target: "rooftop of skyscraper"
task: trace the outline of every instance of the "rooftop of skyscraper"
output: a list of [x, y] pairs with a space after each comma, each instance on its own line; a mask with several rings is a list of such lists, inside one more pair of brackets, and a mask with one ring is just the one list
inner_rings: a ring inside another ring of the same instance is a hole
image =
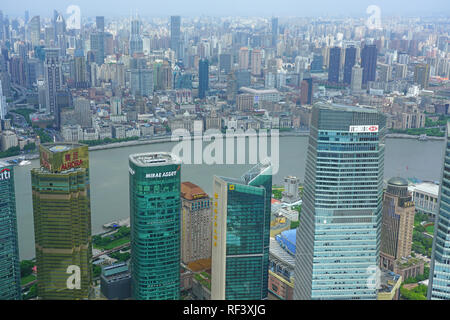
[[198, 186], [197, 185], [190, 182], [184, 182], [182, 183], [181, 184], [181, 195], [184, 199], [188, 200], [192, 200], [209, 197], [207, 193], [203, 191], [203, 189]]
[[138, 166], [142, 166], [146, 167], [163, 165], [176, 164], [181, 164], [181, 160], [173, 154], [166, 152], [157, 152], [153, 153], [146, 153], [134, 154], [130, 155], [129, 159]]

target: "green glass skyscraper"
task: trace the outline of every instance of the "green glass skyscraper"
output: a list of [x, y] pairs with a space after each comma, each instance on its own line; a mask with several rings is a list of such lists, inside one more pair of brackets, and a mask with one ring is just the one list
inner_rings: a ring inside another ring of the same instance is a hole
[[35, 239], [37, 274], [37, 293], [39, 299], [64, 300], [70, 300], [89, 299], [92, 287], [92, 264], [91, 214], [88, 145], [61, 143], [56, 144], [50, 143], [40, 145], [40, 168], [31, 170]]
[[14, 181], [13, 168], [4, 162], [0, 161], [0, 300], [20, 300], [21, 296], [19, 255], [18, 244], [17, 226]]
[[298, 300], [335, 300], [358, 299], [377, 299], [377, 290], [376, 271], [379, 264], [379, 254], [381, 239], [382, 197], [383, 188], [386, 117], [375, 109], [324, 103], [319, 103], [313, 106], [305, 176], [303, 202], [299, 228], [297, 229], [294, 298]]
[[260, 300], [267, 299], [268, 291], [268, 279], [270, 227], [272, 184], [272, 167], [269, 163], [256, 166], [239, 179], [220, 177], [214, 176], [213, 221], [212, 272], [211, 300]]
[[129, 160], [130, 219], [131, 229], [131, 256], [132, 294], [135, 300], [178, 300], [180, 295], [180, 235], [181, 231], [180, 222], [180, 211], [181, 161], [175, 156], [169, 153], [146, 153], [130, 155]]

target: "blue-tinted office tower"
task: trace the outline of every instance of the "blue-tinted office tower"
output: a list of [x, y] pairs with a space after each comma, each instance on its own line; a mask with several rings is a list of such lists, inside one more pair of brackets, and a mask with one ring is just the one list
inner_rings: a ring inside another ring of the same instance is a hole
[[21, 294], [20, 269], [18, 243], [17, 226], [13, 168], [6, 163], [0, 161], [0, 300], [21, 300]]
[[351, 84], [351, 79], [352, 69], [356, 62], [356, 49], [354, 46], [346, 47], [345, 54], [344, 73], [343, 78], [343, 82], [346, 84]]
[[209, 63], [207, 59], [201, 59], [199, 62], [199, 79], [198, 96], [200, 99], [204, 99], [209, 88]]
[[439, 207], [438, 215], [436, 217], [433, 243], [432, 256], [430, 267], [430, 276], [428, 290], [428, 299], [437, 300], [450, 300], [450, 123], [447, 123], [447, 131], [446, 146], [444, 156], [444, 165], [442, 171], [442, 178], [440, 186]]
[[267, 299], [268, 293], [268, 279], [270, 228], [272, 181], [272, 169], [270, 163], [265, 163], [256, 166], [239, 179], [220, 177], [214, 176], [213, 188], [214, 192], [213, 201], [213, 227], [211, 300], [256, 300]]
[[301, 300], [326, 300], [377, 299], [376, 281], [374, 275], [378, 265], [381, 234], [382, 200], [384, 165], [385, 116], [373, 109], [322, 103], [314, 104], [312, 112], [311, 127], [307, 156], [302, 212], [296, 239], [296, 253], [294, 299]]
[[341, 48], [339, 47], [334, 47], [330, 49], [329, 67], [328, 78], [328, 82], [333, 83], [338, 83], [339, 81], [340, 66], [341, 52]]
[[363, 85], [367, 84], [367, 82], [371, 81], [375, 81], [376, 77], [377, 57], [378, 53], [376, 45], [365, 45], [361, 52], [361, 66], [363, 69], [363, 76], [362, 83]]
[[272, 47], [276, 47], [278, 39], [278, 31], [279, 33], [278, 24], [278, 19], [277, 17], [273, 17], [271, 21], [272, 28]]

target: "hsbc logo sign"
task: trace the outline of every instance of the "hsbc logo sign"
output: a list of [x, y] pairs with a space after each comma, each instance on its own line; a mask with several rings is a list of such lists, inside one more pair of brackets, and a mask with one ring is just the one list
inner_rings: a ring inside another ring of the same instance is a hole
[[379, 126], [377, 125], [367, 125], [363, 126], [350, 126], [349, 131], [351, 133], [375, 133], [379, 132]]
[[11, 170], [6, 168], [5, 168], [1, 170], [0, 171], [0, 181], [9, 180], [11, 177]]

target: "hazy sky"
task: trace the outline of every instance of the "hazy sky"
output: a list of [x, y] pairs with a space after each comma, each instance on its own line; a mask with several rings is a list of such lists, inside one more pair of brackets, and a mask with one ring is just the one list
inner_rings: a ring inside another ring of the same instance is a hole
[[23, 16], [25, 10], [29, 10], [31, 16], [38, 15], [50, 17], [54, 8], [65, 15], [67, 6], [74, 4], [80, 6], [82, 15], [87, 16], [103, 15], [107, 17], [114, 16], [129, 15], [132, 11], [138, 11], [140, 16], [167, 16], [171, 15], [192, 16], [208, 15], [213, 16], [270, 16], [274, 15], [279, 16], [366, 16], [366, 8], [370, 5], [378, 5], [381, 9], [381, 14], [401, 16], [410, 15], [427, 15], [439, 13], [450, 17], [450, 0], [444, 0], [0, 0], [0, 10], [11, 16]]

